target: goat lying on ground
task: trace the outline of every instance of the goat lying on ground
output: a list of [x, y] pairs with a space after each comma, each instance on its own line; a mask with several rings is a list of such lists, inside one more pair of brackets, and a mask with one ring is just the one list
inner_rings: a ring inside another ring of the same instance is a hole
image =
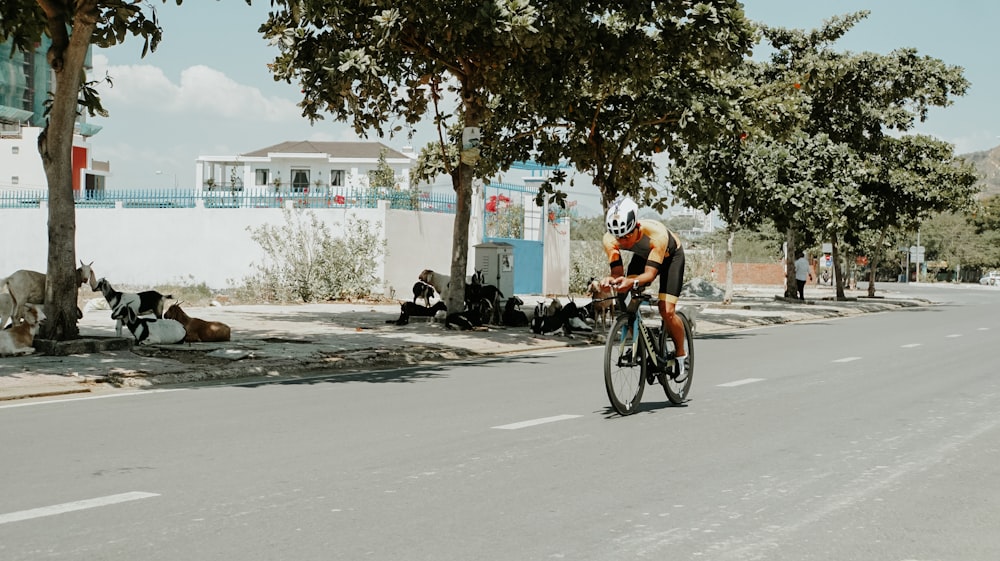
[[424, 298], [424, 307], [430, 307], [430, 299], [434, 296], [435, 290], [434, 286], [419, 279], [413, 286], [413, 303], [415, 304], [419, 298]]
[[558, 299], [554, 299], [547, 307], [540, 303], [535, 307], [535, 314], [531, 321], [531, 331], [537, 334], [553, 334], [560, 331], [567, 336], [571, 336], [573, 331], [593, 331], [592, 327], [586, 324], [580, 317], [579, 309], [572, 300], [564, 306]]
[[152, 314], [158, 319], [163, 318], [164, 301], [173, 297], [169, 295], [164, 295], [154, 290], [150, 290], [137, 293], [124, 293], [115, 290], [106, 279], [101, 278], [93, 289], [101, 291], [112, 310], [111, 319], [116, 319], [116, 336], [121, 337], [123, 323], [125, 315], [124, 310], [131, 309], [136, 317], [143, 315]]
[[477, 309], [470, 309], [459, 313], [450, 313], [446, 315], [445, 327], [448, 329], [471, 330], [483, 330], [487, 329], [484, 325], [483, 319]]
[[174, 319], [160, 319], [140, 318], [131, 307], [125, 306], [122, 310], [122, 319], [139, 345], [154, 344], [172, 344], [182, 342], [186, 336], [186, 331], [184, 325]]
[[40, 307], [30, 303], [24, 306], [25, 311], [23, 321], [16, 323], [11, 329], [0, 331], [0, 355], [22, 355], [34, 353], [33, 340], [38, 331], [40, 323], [45, 320], [45, 316]]
[[[24, 317], [24, 311], [27, 304], [36, 304], [41, 305], [45, 304], [46, 275], [39, 272], [23, 269], [14, 272], [9, 276], [0, 280], [0, 291], [6, 286], [15, 303], [11, 319], [15, 325]], [[93, 280], [92, 262], [85, 265], [81, 260], [81, 266], [76, 270], [78, 287]], [[82, 313], [78, 308], [77, 313], [78, 319], [82, 317]]]
[[596, 325], [598, 318], [600, 318], [601, 326], [607, 328], [608, 320], [614, 319], [615, 303], [614, 292], [608, 287], [602, 287], [598, 279], [591, 277], [587, 290], [587, 294], [591, 297], [592, 301], [590, 305], [592, 312], [592, 316]]
[[230, 327], [224, 323], [216, 321], [208, 321], [188, 316], [177, 303], [170, 306], [162, 316], [166, 319], [175, 320], [183, 325], [186, 333], [184, 342], [217, 342], [230, 341], [231, 331]]
[[14, 302], [11, 296], [8, 292], [0, 292], [0, 329], [6, 328], [7, 323], [13, 316], [15, 312]]
[[513, 294], [506, 302], [502, 318], [503, 325], [511, 327], [523, 327], [529, 325], [527, 315], [518, 308], [525, 303], [518, 297]]
[[386, 323], [392, 323], [396, 325], [407, 325], [409, 321], [409, 317], [433, 317], [440, 311], [444, 311], [447, 309], [444, 302], [438, 301], [434, 306], [430, 307], [422, 306], [413, 302], [402, 302], [400, 317], [396, 320], [386, 320]]

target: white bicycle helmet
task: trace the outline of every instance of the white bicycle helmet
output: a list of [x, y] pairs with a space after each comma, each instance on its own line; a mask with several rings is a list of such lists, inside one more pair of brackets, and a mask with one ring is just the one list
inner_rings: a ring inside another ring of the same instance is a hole
[[608, 232], [618, 238], [624, 237], [634, 231], [637, 225], [637, 220], [638, 206], [633, 200], [627, 197], [620, 197], [612, 203], [607, 212], [606, 217], [606, 224]]

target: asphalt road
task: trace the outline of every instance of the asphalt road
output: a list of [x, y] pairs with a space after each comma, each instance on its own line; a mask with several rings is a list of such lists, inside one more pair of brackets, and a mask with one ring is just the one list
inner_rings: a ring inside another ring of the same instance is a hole
[[934, 293], [941, 306], [720, 334], [696, 339], [697, 369], [690, 403], [671, 407], [657, 386], [647, 388], [642, 412], [622, 419], [609, 410], [601, 376], [602, 349], [586, 348], [468, 364], [313, 379], [305, 382], [117, 394], [113, 397], [0, 406], [0, 560], [406, 560], [681, 559], [798, 561], [821, 560], [994, 560], [1000, 557], [1000, 388], [995, 347], [1000, 326], [1000, 290], [972, 289]]

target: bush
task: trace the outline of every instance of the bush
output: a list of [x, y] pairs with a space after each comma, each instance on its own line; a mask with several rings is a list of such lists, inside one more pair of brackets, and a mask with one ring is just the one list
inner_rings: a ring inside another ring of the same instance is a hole
[[367, 298], [371, 296], [371, 288], [379, 281], [375, 273], [385, 248], [378, 226], [355, 219], [348, 219], [346, 231], [351, 234], [343, 238], [332, 238], [329, 228], [310, 211], [284, 209], [283, 213], [285, 222], [283, 226], [264, 225], [257, 228], [248, 228], [252, 238], [265, 252], [264, 263], [251, 265], [255, 272], [243, 279], [243, 285], [236, 288], [236, 295], [240, 300], [269, 302], [347, 300]]

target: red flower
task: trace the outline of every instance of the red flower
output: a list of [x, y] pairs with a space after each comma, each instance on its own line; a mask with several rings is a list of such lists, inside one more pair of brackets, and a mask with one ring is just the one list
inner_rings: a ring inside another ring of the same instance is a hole
[[337, 204], [341, 205], [345, 204], [346, 201], [344, 196], [342, 195], [335, 195], [334, 200]]

